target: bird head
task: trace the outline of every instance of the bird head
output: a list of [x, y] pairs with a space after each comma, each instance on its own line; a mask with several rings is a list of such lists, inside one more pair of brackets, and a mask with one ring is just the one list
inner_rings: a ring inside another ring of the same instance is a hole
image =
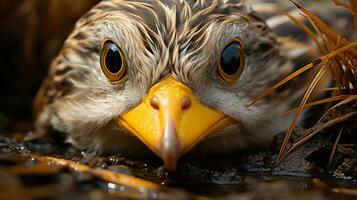
[[167, 168], [173, 170], [179, 158], [188, 152], [210, 154], [227, 152], [262, 144], [267, 145], [274, 134], [286, 127], [280, 114], [289, 107], [289, 103], [277, 95], [259, 102], [249, 107], [250, 101], [289, 71], [292, 65], [283, 53], [279, 51], [279, 45], [274, 35], [264, 22], [249, 7], [238, 1], [209, 0], [205, 1], [171, 0], [156, 1], [148, 0], [106, 0], [101, 2], [80, 19], [66, 41], [62, 50], [52, 64], [48, 77], [43, 84], [36, 101], [38, 111], [37, 124], [38, 130], [50, 127], [68, 135], [68, 141], [78, 147], [108, 153], [118, 153], [131, 156], [140, 156], [150, 151], [162, 158]]

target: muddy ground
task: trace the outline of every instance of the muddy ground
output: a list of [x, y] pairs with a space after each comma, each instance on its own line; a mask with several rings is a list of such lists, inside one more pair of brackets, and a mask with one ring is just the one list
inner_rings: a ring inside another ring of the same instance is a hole
[[[200, 159], [188, 157], [181, 159], [176, 172], [167, 172], [158, 158], [149, 158], [145, 160], [133, 160], [120, 156], [101, 156], [78, 150], [65, 143], [60, 143], [51, 137], [42, 138], [26, 142], [26, 136], [32, 133], [28, 131], [8, 132], [10, 126], [3, 118], [2, 131], [0, 137], [0, 199], [145, 199], [279, 199], [357, 199], [357, 170], [356, 119], [352, 119], [317, 135], [295, 151], [288, 155], [280, 164], [276, 163], [277, 154], [283, 134], [277, 136], [270, 151], [236, 155], [228, 157], [204, 158]], [[332, 162], [328, 162], [336, 136], [343, 125], [345, 131], [339, 141]], [[292, 142], [310, 130], [296, 129]], [[22, 124], [22, 128], [26, 130], [26, 124]], [[99, 174], [97, 169], [104, 169]]]

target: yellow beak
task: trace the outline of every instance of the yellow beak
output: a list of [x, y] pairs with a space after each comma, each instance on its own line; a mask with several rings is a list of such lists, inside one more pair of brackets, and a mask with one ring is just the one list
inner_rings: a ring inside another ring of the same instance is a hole
[[222, 113], [211, 109], [203, 105], [193, 94], [190, 88], [177, 81], [171, 75], [169, 77], [152, 87], [147, 95], [139, 105], [127, 112], [119, 116], [118, 121], [119, 126], [125, 129], [137, 137], [157, 155], [163, 159], [167, 170], [175, 170], [177, 160], [192, 148], [200, 141], [207, 136], [223, 128], [235, 123], [236, 121]]

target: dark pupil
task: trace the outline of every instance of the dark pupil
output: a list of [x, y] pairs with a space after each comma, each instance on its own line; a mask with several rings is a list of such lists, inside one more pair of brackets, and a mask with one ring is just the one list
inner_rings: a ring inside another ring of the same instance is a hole
[[239, 69], [241, 60], [241, 46], [238, 44], [240, 43], [233, 43], [229, 45], [228, 45], [223, 51], [220, 62], [221, 68], [227, 75], [234, 75]]
[[107, 68], [110, 72], [114, 74], [119, 72], [122, 66], [122, 61], [118, 47], [114, 44], [109, 44], [107, 48], [108, 49], [107, 52], [105, 59], [105, 63]]

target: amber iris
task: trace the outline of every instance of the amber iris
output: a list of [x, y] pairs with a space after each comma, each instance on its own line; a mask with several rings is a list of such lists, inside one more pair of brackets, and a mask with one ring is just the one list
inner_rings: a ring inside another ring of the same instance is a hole
[[223, 81], [227, 83], [233, 83], [237, 81], [242, 73], [244, 68], [245, 63], [243, 47], [241, 40], [236, 39], [231, 42], [223, 49], [219, 63], [218, 68], [218, 77]]
[[108, 40], [103, 43], [101, 53], [100, 61], [101, 67], [103, 72], [107, 78], [111, 83], [118, 83], [125, 79], [126, 75], [126, 64], [123, 53], [122, 52], [120, 48], [113, 42]]

